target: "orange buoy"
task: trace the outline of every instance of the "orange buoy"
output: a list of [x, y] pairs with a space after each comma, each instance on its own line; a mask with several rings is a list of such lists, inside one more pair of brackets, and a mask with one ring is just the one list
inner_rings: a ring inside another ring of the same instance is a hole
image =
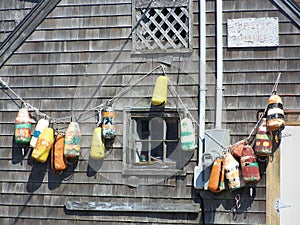
[[217, 158], [214, 162], [212, 166], [212, 168], [208, 184], [208, 190], [210, 190], [212, 192], [216, 193], [220, 192], [225, 189], [224, 177], [225, 177], [224, 159], [222, 158]]
[[52, 149], [51, 162], [51, 166], [54, 171], [62, 171], [66, 169], [67, 167], [66, 158], [65, 160], [64, 153], [64, 144], [65, 140], [63, 135], [59, 134], [57, 134], [55, 138], [55, 141]]

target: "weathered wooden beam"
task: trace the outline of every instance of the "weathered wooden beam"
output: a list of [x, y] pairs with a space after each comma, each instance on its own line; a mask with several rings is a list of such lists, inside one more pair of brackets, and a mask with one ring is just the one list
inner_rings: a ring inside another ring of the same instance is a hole
[[135, 203], [127, 202], [123, 203], [119, 202], [86, 202], [72, 201], [68, 201], [64, 204], [67, 210], [83, 211], [118, 211], [127, 212], [131, 211], [136, 212], [168, 212], [197, 213], [201, 210], [199, 204], [177, 203]]
[[275, 206], [275, 202], [279, 199], [280, 195], [280, 149], [277, 149], [273, 155], [273, 159], [270, 163], [269, 161], [266, 172], [266, 225], [280, 225], [280, 216], [279, 212], [276, 211]]
[[0, 69], [3, 65], [10, 57], [19, 47], [31, 34], [35, 29], [46, 17], [55, 7], [60, 1], [61, 0], [45, 0], [39, 2], [28, 14], [2, 43], [0, 47]]

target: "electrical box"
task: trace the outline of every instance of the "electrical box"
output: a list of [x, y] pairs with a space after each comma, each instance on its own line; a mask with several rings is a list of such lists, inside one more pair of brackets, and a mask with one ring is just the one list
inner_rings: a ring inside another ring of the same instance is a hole
[[204, 142], [204, 152], [202, 153], [198, 153], [202, 156], [198, 158], [201, 160], [198, 163], [198, 167], [197, 165], [194, 169], [194, 187], [197, 189], [203, 189], [207, 190], [209, 178], [212, 166], [214, 159], [220, 155], [224, 149], [230, 145], [230, 131], [225, 129], [210, 129], [212, 130], [207, 130], [205, 131]]

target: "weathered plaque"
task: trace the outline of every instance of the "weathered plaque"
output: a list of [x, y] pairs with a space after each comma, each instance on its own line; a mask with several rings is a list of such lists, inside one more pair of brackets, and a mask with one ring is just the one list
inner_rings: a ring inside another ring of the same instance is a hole
[[252, 18], [230, 19], [227, 20], [228, 40], [228, 47], [275, 47], [279, 45], [278, 19], [277, 17], [269, 17], [265, 18]]

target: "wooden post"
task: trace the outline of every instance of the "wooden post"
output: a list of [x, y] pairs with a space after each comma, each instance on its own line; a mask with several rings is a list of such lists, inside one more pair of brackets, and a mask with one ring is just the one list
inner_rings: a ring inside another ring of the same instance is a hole
[[266, 171], [266, 225], [280, 225], [280, 216], [279, 212], [275, 209], [275, 203], [280, 197], [280, 149], [277, 149], [273, 155], [273, 159], [270, 163], [269, 161]]

